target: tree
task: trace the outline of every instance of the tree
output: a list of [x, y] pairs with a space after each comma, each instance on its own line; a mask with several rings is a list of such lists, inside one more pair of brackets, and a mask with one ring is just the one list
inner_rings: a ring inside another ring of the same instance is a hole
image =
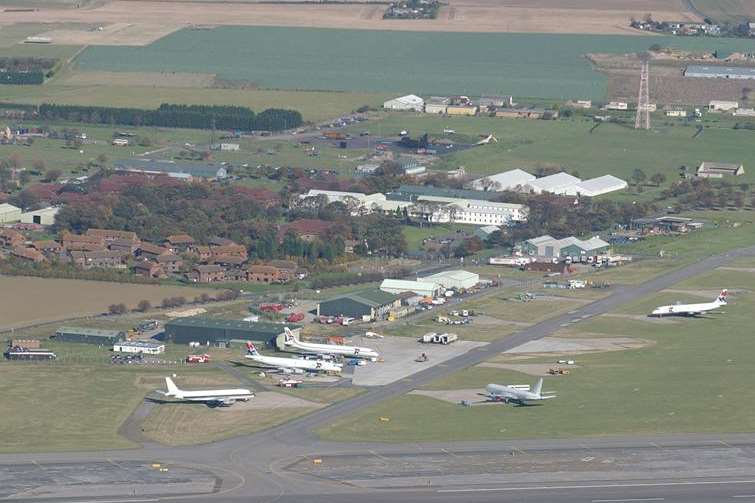
[[128, 309], [127, 307], [124, 303], [120, 303], [118, 304], [111, 304], [108, 308], [109, 313], [114, 315], [127, 313]]
[[631, 177], [633, 181], [636, 186], [640, 186], [646, 179], [646, 175], [644, 171], [640, 168], [636, 168], [633, 172], [631, 176]]
[[152, 306], [149, 300], [144, 299], [144, 300], [139, 301], [138, 305], [137, 306], [137, 311], [141, 312], [145, 312], [150, 310]]
[[60, 169], [52, 168], [47, 170], [45, 174], [44, 181], [49, 182], [54, 182], [58, 180], [62, 175], [62, 171]]
[[666, 176], [662, 173], [656, 173], [651, 176], [650, 180], [654, 185], [658, 187], [666, 181]]

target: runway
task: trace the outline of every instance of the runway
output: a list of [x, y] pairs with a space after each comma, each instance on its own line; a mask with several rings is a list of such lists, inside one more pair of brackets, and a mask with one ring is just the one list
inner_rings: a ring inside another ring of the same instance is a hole
[[[8, 497], [23, 501], [107, 501], [111, 503], [149, 501], [270, 502], [321, 502], [337, 503], [359, 499], [361, 503], [380, 502], [391, 500], [411, 502], [533, 502], [551, 501], [603, 503], [629, 501], [737, 502], [755, 499], [755, 434], [727, 435], [676, 435], [577, 439], [395, 445], [321, 442], [311, 431], [317, 427], [388, 398], [394, 397], [525, 343], [553, 334], [561, 328], [613, 310], [618, 306], [663, 289], [741, 257], [755, 255], [755, 246], [713, 256], [634, 286], [620, 288], [607, 297], [525, 329], [396, 382], [382, 386], [267, 431], [200, 446], [172, 448], [150, 444], [141, 449], [104, 452], [0, 455], [0, 477], [7, 468], [23, 466], [28, 480], [34, 480], [34, 471], [50, 464], [80, 463], [85, 472], [87, 463], [158, 462], [184, 470], [194, 469], [214, 475], [217, 480], [212, 493], [196, 496], [177, 494], [177, 482], [164, 481], [157, 475], [151, 490], [123, 484], [121, 494], [109, 487], [107, 495], [65, 496], [52, 485], [43, 497], [26, 489]], [[310, 469], [314, 459], [322, 459], [321, 467], [331, 470], [331, 475]]]

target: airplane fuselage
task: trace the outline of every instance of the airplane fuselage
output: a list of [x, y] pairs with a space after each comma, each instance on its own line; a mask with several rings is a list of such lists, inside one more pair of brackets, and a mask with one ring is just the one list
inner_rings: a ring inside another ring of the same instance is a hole
[[302, 372], [306, 371], [317, 372], [325, 372], [340, 373], [342, 370], [342, 366], [336, 363], [320, 360], [310, 360], [265, 356], [258, 354], [246, 354], [245, 358], [263, 366], [272, 368], [298, 370]]

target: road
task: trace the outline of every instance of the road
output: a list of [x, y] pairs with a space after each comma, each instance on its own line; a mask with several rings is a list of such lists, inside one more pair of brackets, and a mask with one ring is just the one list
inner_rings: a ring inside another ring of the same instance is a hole
[[[691, 435], [589, 439], [395, 445], [320, 442], [311, 430], [388, 398], [394, 397], [525, 343], [545, 337], [567, 326], [606, 312], [744, 256], [755, 256], [755, 246], [713, 256], [634, 286], [621, 287], [607, 297], [535, 325], [392, 384], [385, 385], [274, 428], [259, 433], [200, 446], [172, 448], [149, 444], [142, 449], [104, 452], [0, 455], [0, 470], [22, 466], [41, 467], [63, 463], [90, 463], [136, 461], [150, 463], [157, 460], [178, 466], [203, 468], [223, 479], [212, 496], [203, 494], [202, 501], [298, 501], [307, 494], [307, 501], [352, 501], [357, 494], [362, 503], [392, 499], [411, 502], [438, 501], [586, 501], [597, 503], [612, 501], [744, 501], [755, 498], [755, 434], [729, 435]], [[306, 467], [314, 458], [322, 458], [324, 468], [341, 462], [343, 475], [333, 478], [290, 468], [297, 463]], [[574, 469], [544, 464], [500, 474], [491, 479], [490, 467], [505, 466], [512, 461], [536, 463], [559, 458]], [[429, 477], [429, 487], [425, 486], [424, 464], [411, 464], [419, 454], [433, 456], [431, 466], [463, 456], [466, 461], [453, 463]], [[162, 489], [139, 493], [134, 486], [134, 493], [124, 493], [119, 501], [150, 501], [135, 495], [161, 496]], [[371, 480], [349, 480], [347, 474], [377, 463], [378, 469], [370, 468]], [[587, 459], [604, 459], [607, 465], [586, 471], [581, 464]], [[84, 499], [65, 494], [71, 501], [97, 500], [97, 491], [88, 491]], [[484, 460], [479, 469], [457, 475], [458, 471]], [[615, 464], [634, 462], [630, 471]], [[407, 468], [398, 474], [388, 472], [401, 466]], [[700, 466], [688, 462], [706, 458]], [[173, 501], [192, 498], [173, 495]], [[400, 482], [400, 489], [391, 485]]]

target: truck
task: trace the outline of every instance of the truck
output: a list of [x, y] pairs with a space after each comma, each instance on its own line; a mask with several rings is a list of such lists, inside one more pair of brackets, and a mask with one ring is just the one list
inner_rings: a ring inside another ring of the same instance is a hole
[[208, 363], [210, 360], [210, 355], [208, 354], [204, 354], [200, 355], [188, 355], [186, 358], [186, 363]]
[[326, 131], [323, 133], [323, 137], [327, 139], [334, 140], [345, 140], [347, 139], [347, 135], [342, 132], [334, 131]]
[[281, 303], [265, 303], [259, 305], [259, 311], [263, 312], [274, 313], [278, 313], [282, 311], [284, 307]]
[[292, 323], [299, 322], [303, 320], [305, 316], [304, 313], [298, 312], [294, 313], [290, 313], [286, 318], [286, 322]]
[[447, 345], [452, 343], [458, 340], [458, 335], [451, 333], [444, 333], [440, 334], [433, 332], [426, 334], [419, 338], [417, 342], [423, 343], [427, 343]]

